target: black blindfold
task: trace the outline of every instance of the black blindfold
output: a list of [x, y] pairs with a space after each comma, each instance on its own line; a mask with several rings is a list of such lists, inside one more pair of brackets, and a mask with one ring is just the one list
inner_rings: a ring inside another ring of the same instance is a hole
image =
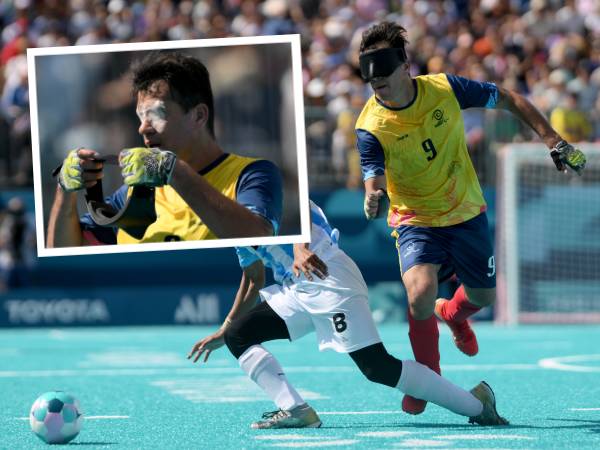
[[407, 61], [407, 58], [404, 49], [394, 48], [382, 48], [380, 49], [370, 50], [360, 55], [359, 59], [361, 75], [362, 79], [366, 82], [370, 82], [372, 79], [382, 77], [387, 77], [392, 74], [397, 67]]

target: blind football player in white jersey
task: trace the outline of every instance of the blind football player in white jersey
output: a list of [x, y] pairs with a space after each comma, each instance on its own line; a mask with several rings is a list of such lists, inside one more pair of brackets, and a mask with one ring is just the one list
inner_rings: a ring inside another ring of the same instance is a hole
[[[221, 328], [215, 333], [200, 340], [194, 345], [188, 356], [196, 362], [203, 356], [206, 363], [211, 352], [225, 344], [238, 361], [242, 369], [273, 401], [278, 410], [263, 414], [263, 419], [250, 425], [258, 429], [289, 428], [313, 428], [321, 426], [321, 421], [315, 410], [309, 406], [289, 382], [276, 358], [261, 343], [275, 339], [288, 339], [293, 341], [311, 332], [316, 331], [320, 350], [329, 349], [349, 354], [360, 370], [369, 380], [397, 389], [416, 398], [432, 402], [481, 425], [505, 425], [509, 422], [497, 414], [494, 393], [484, 381], [469, 392], [453, 384], [424, 365], [412, 360], [399, 360], [388, 353], [381, 341], [369, 308], [367, 286], [356, 264], [338, 246], [339, 231], [330, 226], [322, 210], [311, 200], [311, 243], [237, 248], [238, 259], [243, 270], [240, 286], [231, 309]], [[272, 270], [276, 284], [265, 288], [265, 267]]]

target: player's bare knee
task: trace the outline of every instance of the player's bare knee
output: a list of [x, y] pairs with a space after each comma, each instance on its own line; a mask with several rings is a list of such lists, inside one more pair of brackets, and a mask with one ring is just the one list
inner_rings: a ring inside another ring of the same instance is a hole
[[408, 300], [410, 312], [413, 318], [417, 320], [424, 320], [430, 317], [433, 313], [436, 296], [436, 292], [429, 286], [423, 284], [422, 286], [409, 292], [409, 296]]
[[425, 320], [432, 316], [434, 309], [434, 305], [429, 303], [423, 304], [415, 303], [417, 304], [409, 304], [410, 313], [413, 318], [417, 320]]

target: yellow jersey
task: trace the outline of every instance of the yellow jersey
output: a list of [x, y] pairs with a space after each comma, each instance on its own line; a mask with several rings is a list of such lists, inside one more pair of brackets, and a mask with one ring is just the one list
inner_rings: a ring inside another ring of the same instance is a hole
[[493, 83], [484, 83], [444, 74], [417, 76], [413, 81], [415, 88], [415, 96], [412, 102], [402, 108], [391, 108], [383, 105], [374, 95], [368, 100], [356, 122], [357, 145], [361, 158], [361, 166], [364, 180], [379, 175], [385, 175], [390, 203], [388, 214], [388, 225], [394, 228], [403, 225], [439, 227], [465, 222], [486, 210], [486, 204], [467, 149], [461, 110], [467, 107], [495, 107], [498, 91]]
[[[225, 153], [199, 173], [204, 179], [225, 196], [236, 201], [255, 213], [263, 217], [272, 224], [274, 233], [277, 233], [281, 219], [282, 203], [282, 186], [280, 173], [276, 165], [267, 160], [262, 160]], [[170, 185], [155, 188], [155, 205], [157, 220], [149, 225], [141, 239], [136, 239], [122, 229], [102, 227], [94, 223], [89, 214], [84, 215], [80, 220], [84, 234], [89, 241], [95, 244], [128, 244], [135, 243], [216, 239], [217, 235], [205, 225], [202, 220], [188, 205]], [[124, 186], [107, 199], [107, 202], [117, 209], [122, 207], [133, 188]]]

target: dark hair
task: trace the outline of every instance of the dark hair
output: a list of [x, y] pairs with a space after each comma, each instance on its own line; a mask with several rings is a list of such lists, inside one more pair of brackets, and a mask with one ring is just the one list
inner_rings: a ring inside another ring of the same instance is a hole
[[186, 113], [193, 107], [201, 103], [207, 104], [209, 112], [207, 126], [210, 133], [214, 138], [214, 105], [209, 72], [202, 62], [195, 58], [178, 52], [168, 51], [169, 52], [154, 52], [133, 64], [133, 94], [137, 96], [139, 92], [153, 93], [153, 85], [156, 81], [163, 80], [168, 84], [171, 97]]
[[391, 48], [400, 48], [405, 50], [405, 46], [408, 42], [406, 35], [406, 29], [396, 23], [386, 21], [373, 25], [363, 32], [360, 47], [360, 53], [362, 53], [379, 42], [387, 42]]

